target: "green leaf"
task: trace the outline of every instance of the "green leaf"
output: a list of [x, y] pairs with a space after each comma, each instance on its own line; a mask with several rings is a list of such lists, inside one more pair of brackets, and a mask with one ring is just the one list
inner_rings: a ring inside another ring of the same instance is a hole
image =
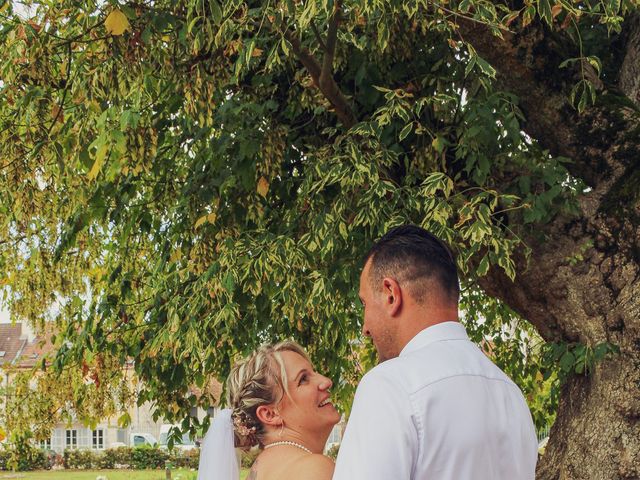
[[124, 412], [117, 420], [117, 425], [121, 428], [127, 428], [131, 423], [131, 418], [128, 412]]
[[568, 349], [562, 356], [559, 361], [559, 365], [561, 369], [565, 372], [570, 372], [573, 370], [573, 366], [575, 362], [575, 358], [573, 354]]
[[446, 142], [444, 138], [438, 135], [439, 136], [434, 137], [432, 141], [432, 146], [437, 153], [441, 153], [445, 150], [446, 146]]
[[496, 72], [496, 70], [485, 60], [478, 56], [477, 58], [476, 56], [476, 63], [483, 73], [488, 76], [492, 78], [495, 78]]
[[209, 5], [212, 15], [215, 24], [218, 25], [222, 22], [223, 16], [222, 8], [221, 7], [217, 0], [209, 0]]
[[537, 0], [538, 10], [540, 17], [550, 25], [552, 24], [553, 18], [551, 6], [549, 0]]
[[413, 123], [410, 123], [406, 125], [405, 126], [401, 131], [399, 135], [399, 141], [401, 141], [405, 139], [411, 132], [413, 128]]
[[482, 276], [486, 275], [489, 269], [489, 259], [487, 254], [485, 254], [480, 262], [476, 271], [476, 272], [478, 276]]
[[595, 56], [588, 56], [587, 59], [588, 63], [592, 66], [593, 66], [597, 73], [599, 77], [600, 76], [602, 68], [602, 66], [601, 62], [599, 58]]

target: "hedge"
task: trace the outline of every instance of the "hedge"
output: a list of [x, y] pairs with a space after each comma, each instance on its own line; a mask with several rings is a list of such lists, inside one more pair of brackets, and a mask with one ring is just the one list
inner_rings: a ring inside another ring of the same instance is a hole
[[[127, 468], [143, 470], [144, 469], [159, 469], [164, 468], [167, 461], [175, 468], [190, 468], [197, 469], [199, 460], [199, 450], [194, 448], [185, 452], [176, 450], [171, 453], [154, 447], [145, 446], [136, 448], [124, 447], [112, 448], [101, 451], [82, 449], [65, 449], [61, 462], [65, 469], [104, 469]], [[4, 448], [0, 450], [0, 470], [13, 470], [20, 471], [50, 469], [55, 462], [56, 454], [52, 451], [46, 451], [30, 446], [23, 446], [19, 449], [15, 448]]]

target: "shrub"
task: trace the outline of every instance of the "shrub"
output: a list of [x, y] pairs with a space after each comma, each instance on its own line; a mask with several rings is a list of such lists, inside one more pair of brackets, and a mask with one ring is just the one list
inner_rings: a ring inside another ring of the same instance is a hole
[[69, 449], [65, 449], [63, 456], [63, 464], [66, 469], [90, 469], [97, 465], [98, 455], [91, 450]]
[[132, 449], [131, 460], [131, 464], [134, 469], [151, 469], [164, 468], [165, 464], [165, 461], [169, 459], [169, 454], [166, 452], [157, 448], [146, 446], [142, 446]]
[[131, 456], [134, 448], [126, 447], [118, 447], [116, 448], [107, 448], [98, 458], [97, 464], [99, 468], [103, 468], [107, 469], [114, 468], [129, 468], [132, 463]]

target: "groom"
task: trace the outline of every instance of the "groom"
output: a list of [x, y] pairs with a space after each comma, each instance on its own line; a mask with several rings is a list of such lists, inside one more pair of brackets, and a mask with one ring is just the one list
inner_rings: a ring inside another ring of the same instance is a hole
[[472, 479], [509, 480], [534, 479], [537, 456], [536, 434], [527, 405], [519, 388], [472, 343], [458, 320], [459, 283], [455, 262], [448, 248], [433, 235], [416, 226], [403, 226], [390, 231], [374, 245], [368, 253], [360, 279], [359, 295], [364, 308], [363, 334], [372, 338], [381, 363], [365, 375], [357, 389], [352, 410], [338, 456], [333, 480], [459, 480]]

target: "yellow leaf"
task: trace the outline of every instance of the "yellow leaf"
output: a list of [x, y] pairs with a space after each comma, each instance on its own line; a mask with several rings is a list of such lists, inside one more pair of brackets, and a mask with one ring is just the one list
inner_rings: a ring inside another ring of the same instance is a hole
[[203, 215], [196, 221], [195, 226], [196, 229], [206, 222], [207, 220], [208, 215]]
[[174, 263], [178, 261], [182, 258], [182, 253], [181, 249], [177, 248], [179, 249], [174, 250], [170, 256], [170, 262]]
[[104, 23], [107, 33], [116, 36], [122, 35], [124, 32], [130, 28], [129, 22], [127, 18], [120, 10], [114, 9], [107, 17]]
[[438, 153], [442, 153], [445, 147], [442, 137], [438, 136], [434, 137], [434, 138], [432, 142], [432, 146]]
[[262, 55], [263, 51], [263, 50], [258, 48], [254, 48], [251, 55], [253, 57], [258, 57]]
[[96, 154], [94, 163], [88, 175], [89, 180], [94, 180], [99, 173], [105, 161], [107, 155], [108, 149], [108, 144], [103, 144], [98, 147]]
[[261, 177], [258, 182], [257, 188], [257, 192], [262, 196], [266, 198], [266, 196], [269, 190], [269, 182], [263, 177]]
[[197, 220], [195, 224], [195, 228], [197, 228], [206, 222], [213, 223], [214, 223], [217, 217], [217, 213], [213, 212], [202, 216]]
[[1, 426], [0, 429], [0, 442], [4, 441], [6, 438], [6, 434], [4, 430]]
[[64, 123], [64, 115], [62, 110], [59, 105], [55, 104], [52, 106], [51, 115], [52, 119], [53, 119], [58, 122], [63, 123]]

